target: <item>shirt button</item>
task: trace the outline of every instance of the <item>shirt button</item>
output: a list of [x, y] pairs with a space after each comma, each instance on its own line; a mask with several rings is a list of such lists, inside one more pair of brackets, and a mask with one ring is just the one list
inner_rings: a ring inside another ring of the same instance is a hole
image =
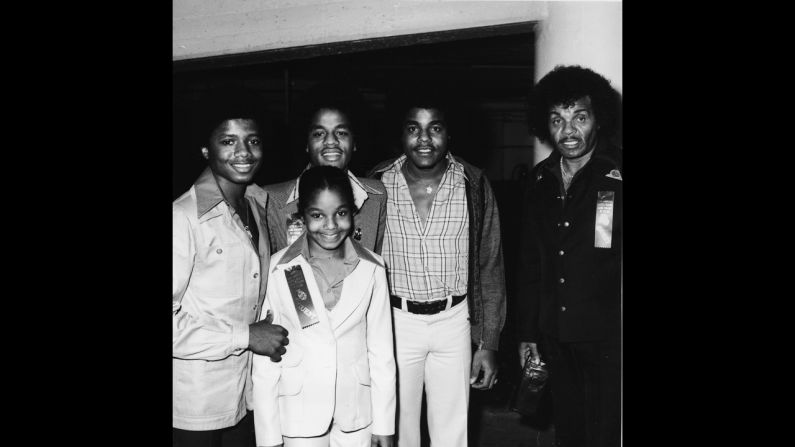
[[561, 311], [564, 312], [566, 311], [566, 307], [565, 306], [561, 306]]
[[564, 250], [560, 250], [559, 252], [559, 256], [560, 254], [561, 256], [564, 255]]
[[219, 247], [216, 251], [217, 254], [220, 254], [224, 251], [220, 248]]
[[259, 274], [258, 273], [254, 273], [253, 276], [254, 278], [258, 278]]
[[562, 285], [565, 281], [565, 280], [564, 278], [560, 278], [559, 281]]
[[571, 224], [567, 221], [563, 223], [564, 228], [565, 227], [569, 227], [570, 225]]

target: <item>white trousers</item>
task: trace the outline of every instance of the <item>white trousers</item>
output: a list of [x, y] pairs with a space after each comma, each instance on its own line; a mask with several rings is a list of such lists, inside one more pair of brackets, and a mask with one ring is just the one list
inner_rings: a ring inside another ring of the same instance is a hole
[[284, 447], [371, 447], [371, 442], [372, 424], [362, 429], [352, 432], [342, 432], [336, 423], [332, 423], [331, 427], [327, 433], [321, 436], [313, 437], [291, 437], [283, 436]]
[[393, 308], [398, 378], [398, 447], [420, 447], [420, 422], [423, 384], [425, 387], [429, 433], [432, 447], [467, 447], [467, 419], [470, 384], [469, 379], [472, 356], [468, 305], [466, 299], [454, 307], [433, 315], [420, 315]]

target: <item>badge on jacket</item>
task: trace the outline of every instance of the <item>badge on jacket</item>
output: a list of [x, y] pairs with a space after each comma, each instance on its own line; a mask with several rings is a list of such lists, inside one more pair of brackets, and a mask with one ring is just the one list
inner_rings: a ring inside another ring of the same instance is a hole
[[296, 240], [303, 234], [305, 227], [303, 220], [298, 213], [294, 213], [286, 217], [286, 231], [287, 243], [288, 245], [292, 244]]
[[302, 329], [304, 329], [319, 322], [319, 318], [316, 313], [314, 307], [302, 269], [300, 265], [296, 265], [284, 270], [285, 276]]
[[617, 169], [612, 169], [607, 175], [606, 173], [606, 177], [612, 178], [618, 180], [623, 180], [619, 170]]
[[613, 216], [614, 203], [615, 195], [615, 191], [598, 191], [596, 208], [594, 248], [611, 248], [612, 244]]

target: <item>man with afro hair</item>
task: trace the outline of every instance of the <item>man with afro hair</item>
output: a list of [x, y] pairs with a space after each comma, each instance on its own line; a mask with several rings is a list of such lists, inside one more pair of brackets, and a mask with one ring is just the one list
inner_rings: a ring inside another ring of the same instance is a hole
[[618, 447], [620, 442], [621, 292], [622, 219], [623, 211], [622, 151], [614, 142], [619, 122], [620, 98], [608, 80], [588, 68], [577, 66], [558, 66], [539, 81], [529, 96], [530, 132], [555, 149], [531, 171], [523, 203], [520, 265], [518, 337], [520, 362], [548, 363], [557, 446]]

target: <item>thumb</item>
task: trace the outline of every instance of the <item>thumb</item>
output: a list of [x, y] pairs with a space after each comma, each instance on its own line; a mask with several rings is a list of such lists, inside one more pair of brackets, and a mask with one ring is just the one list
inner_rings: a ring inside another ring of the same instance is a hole
[[266, 317], [264, 320], [266, 323], [271, 324], [273, 319], [273, 314], [269, 308], [267, 311]]
[[533, 363], [540, 363], [541, 360], [540, 357], [537, 346], [536, 344], [531, 344], [530, 346], [531, 356]]
[[474, 384], [476, 382], [481, 369], [481, 363], [479, 362], [473, 362], [470, 378], [470, 384]]

